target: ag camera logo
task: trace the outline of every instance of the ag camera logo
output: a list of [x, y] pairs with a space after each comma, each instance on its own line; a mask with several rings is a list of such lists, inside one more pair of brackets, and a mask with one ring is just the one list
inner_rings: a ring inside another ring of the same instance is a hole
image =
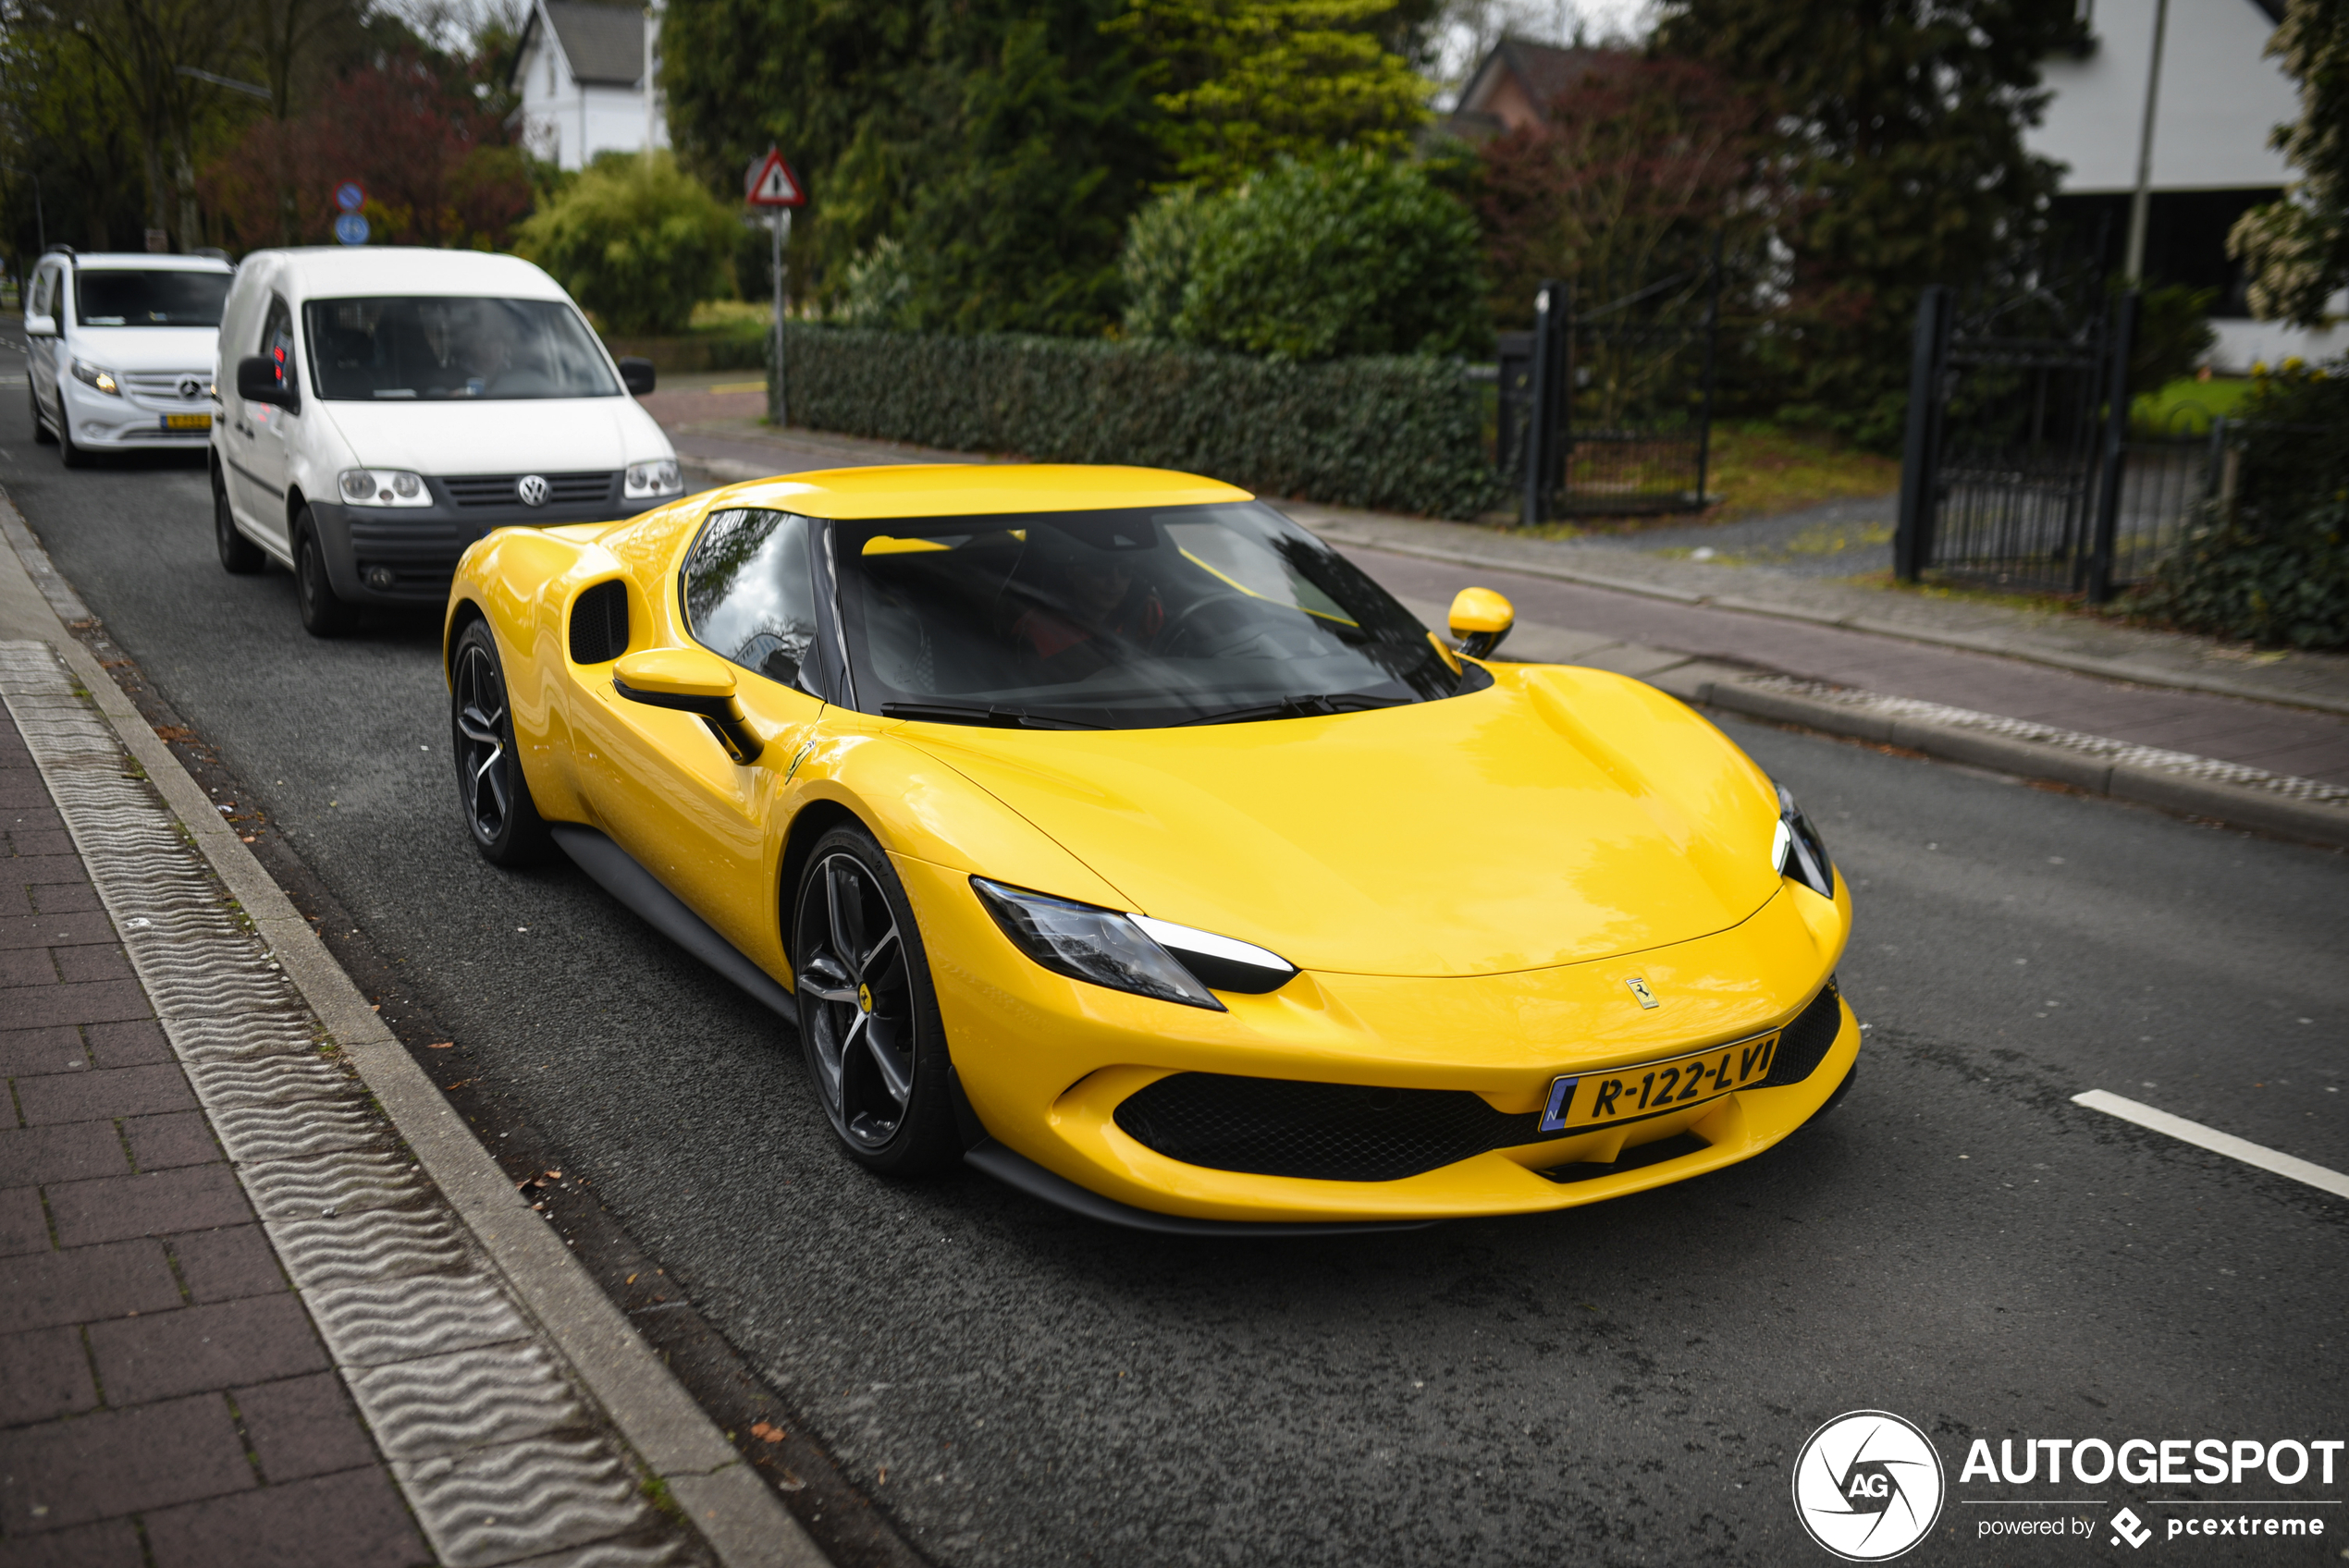
[[1797, 1458], [1793, 1480], [1793, 1501], [1802, 1526], [1824, 1550], [1847, 1562], [1885, 1562], [1907, 1551], [1931, 1532], [1944, 1501], [1946, 1482], [1938, 1454], [1922, 1430], [1902, 1417], [1882, 1411], [1863, 1410], [1845, 1414], [1825, 1424], [1809, 1438]]

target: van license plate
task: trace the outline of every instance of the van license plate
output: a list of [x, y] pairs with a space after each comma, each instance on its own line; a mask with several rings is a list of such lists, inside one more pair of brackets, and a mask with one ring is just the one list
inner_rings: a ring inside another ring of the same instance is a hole
[[208, 431], [212, 426], [212, 416], [207, 413], [188, 413], [184, 414], [168, 414], [162, 416], [162, 427], [167, 431]]

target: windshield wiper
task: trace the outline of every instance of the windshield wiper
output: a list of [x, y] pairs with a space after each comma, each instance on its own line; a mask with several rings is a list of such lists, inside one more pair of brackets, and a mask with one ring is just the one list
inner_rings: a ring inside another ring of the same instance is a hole
[[1043, 716], [998, 705], [956, 704], [899, 702], [884, 702], [880, 712], [883, 717], [941, 723], [956, 723], [1000, 728], [1051, 729], [1100, 729], [1102, 725]]
[[1178, 727], [1213, 723], [1237, 723], [1331, 715], [1408, 704], [1416, 699], [1375, 696], [1355, 693], [1287, 695], [1273, 703], [1249, 705], [1207, 714], [1182, 721]]

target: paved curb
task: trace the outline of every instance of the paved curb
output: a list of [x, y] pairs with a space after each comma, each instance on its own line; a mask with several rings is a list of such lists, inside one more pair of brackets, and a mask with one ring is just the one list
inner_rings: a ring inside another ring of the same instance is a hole
[[1795, 621], [2011, 659], [2144, 686], [2192, 691], [2283, 706], [2349, 715], [2349, 699], [2313, 692], [2283, 694], [2228, 679], [2031, 647], [1992, 635], [1975, 635], [1890, 622], [1858, 613], [1840, 615], [1728, 595], [1714, 595], [1562, 567], [1534, 559], [1506, 558], [1465, 549], [1445, 548], [1354, 532], [1341, 520], [1303, 515], [1310, 508], [1290, 508], [1313, 533], [1337, 545], [1556, 581], [1682, 605]]
[[2086, 791], [2330, 846], [2349, 846], [2349, 788], [2268, 773], [2258, 769], [1967, 710], [1775, 676], [1754, 676], [1716, 665], [1691, 664], [1664, 674], [1654, 683], [1698, 705], [1904, 747], [1938, 758], [2071, 786]]
[[[664, 1483], [725, 1568], [820, 1568], [827, 1559], [522, 1195], [331, 957], [316, 935], [88, 649], [60, 625], [51, 642], [260, 937], [459, 1219], [581, 1379], [588, 1394], [648, 1469]], [[23, 570], [53, 606], [80, 603], [52, 569], [44, 582], [18, 557], [47, 563], [12, 503], [0, 496], [0, 529], [16, 547], [0, 556], [0, 572]]]

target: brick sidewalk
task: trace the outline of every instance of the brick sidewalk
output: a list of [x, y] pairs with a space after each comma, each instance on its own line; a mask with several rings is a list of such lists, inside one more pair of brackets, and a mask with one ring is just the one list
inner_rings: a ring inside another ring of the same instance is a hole
[[0, 1136], [0, 1563], [4, 1568], [296, 1564], [410, 1564], [431, 1557], [216, 1142], [12, 719], [0, 714], [0, 1069], [11, 1094]]

